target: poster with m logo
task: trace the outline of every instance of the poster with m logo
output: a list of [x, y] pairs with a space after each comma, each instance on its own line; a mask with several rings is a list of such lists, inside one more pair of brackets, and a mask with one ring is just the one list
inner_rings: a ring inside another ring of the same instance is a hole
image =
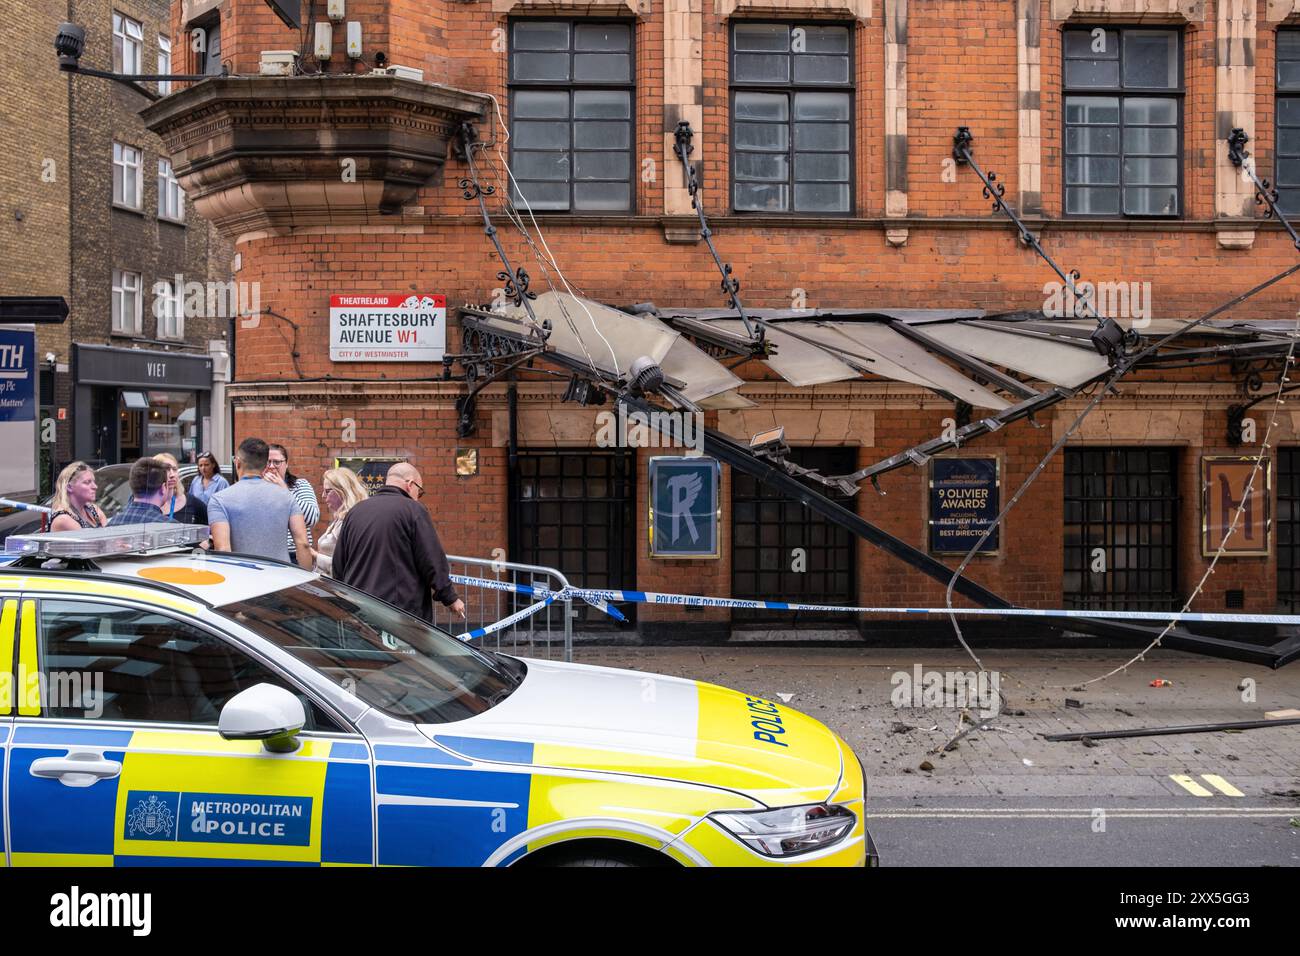
[[1265, 556], [1270, 553], [1271, 515], [1271, 460], [1266, 456], [1203, 456], [1202, 461], [1202, 554], [1207, 557], [1215, 556], [1222, 544], [1224, 556]]

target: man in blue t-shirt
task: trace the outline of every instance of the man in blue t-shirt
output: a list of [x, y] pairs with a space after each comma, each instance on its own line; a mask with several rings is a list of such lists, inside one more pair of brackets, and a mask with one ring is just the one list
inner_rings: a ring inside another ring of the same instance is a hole
[[269, 445], [261, 439], [249, 438], [241, 443], [234, 459], [238, 482], [212, 496], [207, 504], [214, 549], [289, 561], [286, 531], [294, 542], [297, 561], [303, 568], [311, 569], [312, 561], [302, 510], [288, 490], [263, 479], [269, 454]]

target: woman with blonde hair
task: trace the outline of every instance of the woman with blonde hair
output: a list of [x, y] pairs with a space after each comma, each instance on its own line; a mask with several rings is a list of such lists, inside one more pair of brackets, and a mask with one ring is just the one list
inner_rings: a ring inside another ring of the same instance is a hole
[[311, 552], [313, 556], [315, 570], [319, 573], [332, 576], [332, 556], [343, 521], [350, 509], [368, 497], [368, 492], [354, 471], [346, 468], [336, 468], [325, 472], [323, 478], [323, 498], [331, 513], [331, 522]]
[[169, 471], [166, 487], [167, 495], [161, 506], [162, 513], [178, 522], [186, 524], [208, 524], [207, 505], [195, 495], [187, 495], [182, 483], [179, 479], [179, 464], [176, 458], [168, 452], [151, 456], [164, 463]]
[[106, 516], [95, 506], [98, 488], [93, 468], [83, 461], [74, 461], [61, 470], [56, 482], [52, 503], [50, 531], [68, 531], [100, 527], [107, 524]]

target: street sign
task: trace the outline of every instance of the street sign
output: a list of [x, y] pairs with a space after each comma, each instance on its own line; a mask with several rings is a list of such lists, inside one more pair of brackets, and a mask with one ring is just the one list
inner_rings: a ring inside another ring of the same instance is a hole
[[446, 300], [444, 295], [416, 294], [357, 294], [330, 296], [330, 360], [336, 362], [439, 362], [444, 357], [446, 337]]
[[60, 296], [0, 296], [0, 325], [47, 324], [60, 324], [66, 321], [69, 311], [66, 301]]

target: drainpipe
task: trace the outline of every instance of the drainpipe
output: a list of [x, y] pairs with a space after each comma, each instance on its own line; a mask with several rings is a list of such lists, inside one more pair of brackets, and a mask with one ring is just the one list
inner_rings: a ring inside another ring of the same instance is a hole
[[211, 433], [208, 437], [208, 444], [218, 463], [224, 468], [231, 459], [230, 436], [228, 426], [230, 418], [227, 406], [226, 386], [231, 380], [232, 356], [228, 350], [226, 340], [208, 340], [208, 352], [212, 360], [212, 384], [210, 418]]

